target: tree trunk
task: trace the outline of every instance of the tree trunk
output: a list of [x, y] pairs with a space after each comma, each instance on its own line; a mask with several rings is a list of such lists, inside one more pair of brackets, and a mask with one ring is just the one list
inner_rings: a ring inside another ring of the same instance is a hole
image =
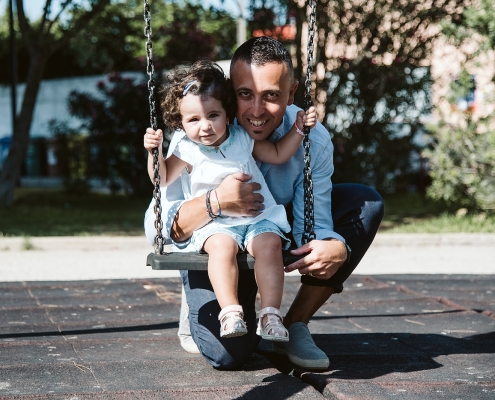
[[13, 134], [9, 152], [0, 174], [0, 204], [5, 205], [11, 204], [13, 200], [13, 193], [15, 185], [20, 175], [22, 164], [26, 155], [29, 142], [29, 135], [37, 96], [45, 67], [48, 56], [41, 53], [34, 50], [30, 57], [30, 64], [26, 80], [26, 85], [21, 110], [16, 119], [16, 129]]

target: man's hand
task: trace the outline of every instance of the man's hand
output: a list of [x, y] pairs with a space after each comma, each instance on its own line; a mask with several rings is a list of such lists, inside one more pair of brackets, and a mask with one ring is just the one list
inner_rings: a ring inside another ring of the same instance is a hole
[[335, 239], [331, 240], [314, 240], [294, 250], [290, 250], [293, 255], [302, 255], [308, 253], [305, 257], [289, 265], [284, 269], [287, 273], [297, 269], [302, 274], [307, 274], [319, 279], [328, 279], [334, 275], [347, 259], [347, 249], [344, 243], [338, 240]]
[[264, 197], [258, 192], [261, 188], [261, 184], [254, 182], [247, 183], [253, 176], [240, 172], [226, 177], [216, 189], [216, 193], [221, 206], [222, 215], [233, 217], [252, 216], [258, 216], [264, 208]]

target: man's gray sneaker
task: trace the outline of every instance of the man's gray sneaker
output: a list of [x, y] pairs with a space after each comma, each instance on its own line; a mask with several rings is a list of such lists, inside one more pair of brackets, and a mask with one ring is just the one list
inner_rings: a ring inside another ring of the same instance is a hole
[[181, 347], [187, 352], [195, 354], [199, 354], [200, 352], [197, 346], [192, 337], [190, 330], [189, 318], [188, 317], [189, 313], [189, 309], [187, 305], [185, 293], [184, 288], [182, 288], [182, 294], [180, 315], [178, 335], [180, 340]]
[[273, 348], [276, 353], [286, 355], [295, 366], [305, 369], [313, 369], [324, 370], [328, 368], [330, 363], [328, 358], [325, 353], [316, 346], [312, 338], [307, 325], [302, 322], [296, 322], [289, 326], [289, 342], [282, 343], [278, 342], [273, 342]]

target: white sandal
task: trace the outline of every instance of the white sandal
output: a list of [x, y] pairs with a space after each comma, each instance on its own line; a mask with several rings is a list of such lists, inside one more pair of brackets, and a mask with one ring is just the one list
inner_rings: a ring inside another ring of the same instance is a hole
[[220, 313], [218, 317], [220, 321], [221, 325], [220, 333], [220, 337], [229, 338], [234, 337], [241, 336], [247, 333], [247, 327], [245, 322], [243, 319], [244, 315], [242, 305], [231, 305], [223, 308]]
[[[259, 316], [258, 325], [256, 333], [264, 339], [266, 340], [282, 342], [289, 342], [289, 334], [286, 328], [282, 323], [282, 317], [279, 310], [274, 307], [266, 307], [261, 310]], [[266, 315], [266, 319], [264, 318]]]

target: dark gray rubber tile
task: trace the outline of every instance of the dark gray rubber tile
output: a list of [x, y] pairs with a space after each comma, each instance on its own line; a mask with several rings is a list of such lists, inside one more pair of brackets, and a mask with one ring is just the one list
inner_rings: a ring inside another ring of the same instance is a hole
[[468, 336], [475, 334], [486, 333], [495, 331], [495, 320], [484, 315], [470, 311], [462, 311], [464, 312], [431, 314], [410, 316], [382, 317], [356, 317], [348, 318], [349, 321], [359, 327], [365, 332], [390, 333], [399, 333], [403, 332], [416, 333], [433, 333], [438, 334]]
[[374, 275], [373, 278], [381, 282], [392, 285], [404, 285], [415, 291], [441, 289], [459, 290], [476, 289], [485, 288], [491, 290], [495, 290], [495, 275], [457, 275], [435, 274], [428, 275], [416, 274], [409, 274], [405, 275]]
[[327, 319], [329, 320], [340, 317], [345, 317], [378, 316], [376, 317], [410, 315], [423, 314], [421, 315], [436, 314], [463, 311], [461, 308], [444, 304], [433, 299], [421, 299], [411, 298], [406, 300], [399, 300], [395, 299], [385, 300], [381, 300], [371, 299], [371, 301], [360, 300], [353, 300], [346, 302], [328, 302], [322, 306], [313, 318], [314, 320]]
[[70, 324], [74, 323], [89, 322], [93, 324], [98, 324], [104, 322], [114, 323], [120, 321], [132, 320], [135, 321], [154, 321], [167, 318], [168, 316], [173, 315], [177, 318], [179, 311], [179, 307], [175, 304], [163, 301], [161, 303], [155, 304], [131, 306], [129, 305], [115, 305], [104, 307], [89, 307], [85, 306], [75, 307], [71, 306], [63, 307], [47, 307], [46, 310], [50, 318], [56, 323]]
[[406, 399], [411, 400], [440, 399], [450, 400], [455, 399], [463, 400], [467, 399], [480, 400], [492, 400], [495, 396], [495, 385], [489, 384], [470, 385], [468, 386], [441, 382], [428, 384], [422, 382], [408, 383], [399, 382], [382, 384], [373, 382], [353, 381], [333, 381], [326, 386], [323, 391], [324, 398], [335, 400], [387, 400]]
[[2, 390], [1, 395], [9, 396], [22, 395], [39, 395], [55, 393], [65, 393], [94, 392], [101, 391], [101, 387], [92, 372], [90, 366], [79, 363], [75, 361], [60, 363], [29, 364], [10, 366], [5, 367], [0, 365], [0, 379]]
[[341, 294], [332, 296], [331, 298], [331, 302], [336, 303], [346, 303], [356, 301], [378, 301], [401, 300], [407, 300], [428, 297], [422, 295], [407, 293], [402, 290], [398, 287], [391, 286], [389, 287], [385, 287], [373, 289], [350, 290], [342, 292]]
[[37, 306], [33, 306], [31, 307], [22, 307], [11, 309], [0, 309], [0, 327], [10, 327], [27, 325], [42, 324], [48, 324], [52, 323], [52, 322], [44, 309]]
[[62, 295], [58, 296], [40, 296], [36, 298], [36, 302], [45, 307], [75, 306], [86, 307], [123, 306], [134, 306], [146, 304], [163, 304], [163, 300], [158, 297], [155, 292], [143, 290], [139, 291], [134, 291], [129, 293], [124, 296], [115, 294], [113, 295], [101, 294], [97, 294], [74, 296], [66, 296]]
[[66, 341], [48, 341], [36, 343], [17, 343], [3, 344], [0, 353], [0, 364], [4, 369], [8, 366], [31, 365], [37, 365], [54, 364], [72, 362], [76, 362], [81, 359], [77, 354], [72, 345]]
[[[311, 386], [296, 379], [289, 382], [265, 382], [255, 385], [238, 385], [234, 387], [222, 387], [167, 389], [130, 391], [106, 391], [91, 393], [82, 393], [53, 394], [37, 396], [15, 396], [15, 399], [44, 400], [66, 400], [70, 399], [85, 400], [108, 400], [112, 399], [155, 400], [233, 400], [237, 399], [256, 400], [284, 400], [299, 399], [322, 400], [326, 398]], [[0, 399], [5, 399], [1, 395]]]
[[[0, 284], [0, 398], [39, 399], [285, 399], [307, 398], [312, 399], [426, 399], [433, 398], [486, 399], [495, 397], [495, 318], [485, 310], [493, 304], [491, 293], [493, 279], [480, 276], [387, 275], [370, 277], [356, 276], [350, 278], [342, 294], [333, 296], [312, 319], [309, 326], [316, 343], [331, 359], [329, 371], [311, 373], [297, 369], [284, 357], [273, 353], [268, 342], [262, 341], [258, 352], [240, 372], [215, 371], [201, 356], [187, 353], [180, 347], [177, 335], [181, 289], [179, 279], [106, 280], [75, 282], [33, 282]], [[287, 310], [299, 287], [299, 278], [289, 277], [286, 282], [282, 310]]]
[[191, 354], [184, 351], [180, 346], [178, 336], [171, 338], [149, 339], [132, 340], [134, 339], [104, 340], [93, 340], [79, 341], [72, 344], [74, 350], [83, 361], [88, 362], [117, 362], [124, 360], [131, 362], [148, 361], [152, 360], [159, 361], [164, 361], [194, 359], [202, 358], [197, 354]]

